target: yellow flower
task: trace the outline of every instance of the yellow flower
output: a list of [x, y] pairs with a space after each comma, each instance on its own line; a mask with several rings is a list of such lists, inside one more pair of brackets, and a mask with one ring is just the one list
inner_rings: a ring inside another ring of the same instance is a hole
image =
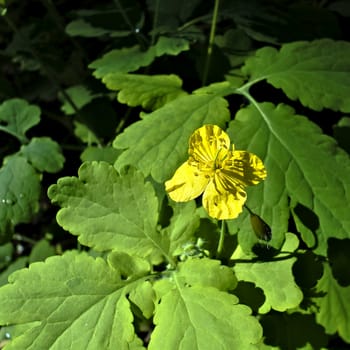
[[199, 196], [204, 192], [202, 200], [204, 207], [210, 216], [217, 219], [232, 219], [237, 217], [241, 212], [246, 199], [245, 187], [249, 185], [254, 185], [265, 179], [267, 174], [263, 162], [254, 154], [244, 151], [234, 150], [234, 144], [230, 151], [230, 140], [228, 135], [216, 125], [205, 125], [194, 131], [189, 140], [189, 159], [178, 168], [172, 178], [165, 182], [166, 189], [171, 199], [177, 202], [187, 202]]

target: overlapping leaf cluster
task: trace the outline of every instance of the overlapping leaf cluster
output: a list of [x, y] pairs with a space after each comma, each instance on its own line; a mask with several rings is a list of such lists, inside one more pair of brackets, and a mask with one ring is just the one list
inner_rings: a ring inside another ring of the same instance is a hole
[[[60, 207], [56, 221], [65, 230], [77, 237], [87, 252], [72, 251], [37, 262], [11, 275], [8, 284], [0, 289], [0, 324], [7, 325], [14, 338], [4, 349], [64, 349], [197, 349], [326, 348], [329, 337], [337, 333], [344, 342], [350, 343], [350, 283], [345, 266], [349, 264], [350, 221], [347, 204], [350, 200], [350, 158], [333, 137], [325, 134], [317, 124], [295, 110], [350, 112], [350, 43], [328, 39], [282, 44], [280, 50], [266, 45], [244, 60], [237, 79], [230, 78], [190, 92], [183, 90], [181, 78], [174, 74], [147, 75], [137, 71], [162, 56], [179, 54], [191, 48], [188, 39], [161, 36], [145, 50], [140, 45], [112, 50], [90, 64], [94, 76], [103, 82], [121, 104], [142, 109], [141, 119], [133, 123], [116, 136], [108, 153], [84, 155], [90, 159], [107, 157], [108, 161], [90, 161], [82, 163], [77, 176], [62, 177], [48, 191], [49, 200]], [[248, 190], [247, 206], [270, 226], [273, 239], [267, 244], [255, 236], [249, 219], [250, 213], [246, 210], [235, 220], [229, 221], [224, 252], [219, 256], [216, 249], [219, 237], [218, 223], [206, 216], [196, 202], [174, 204], [167, 199], [163, 184], [187, 157], [188, 140], [193, 131], [204, 124], [215, 124], [227, 130], [236, 148], [254, 152], [264, 161], [269, 176], [264, 182]], [[9, 157], [0, 171], [0, 181], [6, 182], [7, 192], [0, 197], [20, 204], [21, 194], [38, 190], [39, 179], [25, 184], [21, 177], [13, 176], [17, 172], [31, 180], [41, 171], [57, 171], [61, 163], [55, 143], [47, 138], [34, 138], [27, 143], [25, 132], [38, 118], [38, 110], [18, 99], [1, 104], [1, 127], [24, 143], [17, 155]], [[94, 36], [124, 36], [121, 30], [97, 28], [87, 22], [91, 13], [86, 12], [83, 20], [72, 22], [67, 29], [71, 35]], [[263, 82], [281, 90], [289, 103], [258, 102], [252, 88]], [[20, 205], [12, 207], [20, 213], [17, 217], [4, 210], [4, 223], [13, 225], [25, 219], [37, 209]], [[80, 108], [95, 97], [83, 88], [77, 87], [69, 92]], [[243, 28], [248, 24], [243, 9], [227, 6], [225, 16], [234, 16]], [[84, 140], [98, 144], [98, 137], [77, 123], [75, 132]], [[245, 103], [232, 112], [231, 97], [240, 99]], [[254, 26], [254, 16], [250, 28], [253, 39], [261, 37]], [[13, 113], [20, 122], [12, 125], [8, 113]], [[276, 43], [268, 33], [264, 33], [265, 41]], [[75, 112], [63, 104], [67, 115]], [[7, 216], [18, 221], [6, 223]], [[183, 9], [180, 18], [188, 13]]]

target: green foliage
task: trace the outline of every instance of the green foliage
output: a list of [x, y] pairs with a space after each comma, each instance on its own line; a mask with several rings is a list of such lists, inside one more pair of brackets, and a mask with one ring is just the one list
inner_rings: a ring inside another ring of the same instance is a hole
[[113, 167], [104, 162], [99, 163], [84, 163], [79, 172], [79, 178], [71, 177], [61, 178], [57, 184], [51, 187], [48, 194], [52, 201], [63, 207], [57, 215], [58, 223], [73, 234], [79, 235], [79, 241], [85, 245], [101, 251], [115, 249], [142, 256], [156, 255], [160, 253], [159, 247], [161, 238], [156, 229], [157, 223], [158, 202], [153, 189], [150, 183], [145, 183], [142, 175], [137, 171], [131, 169], [126, 176], [120, 176]]
[[125, 103], [132, 107], [140, 105], [147, 110], [153, 110], [157, 109], [180, 96], [186, 94], [181, 88], [182, 82], [180, 78], [174, 75], [167, 75], [148, 76], [125, 74], [119, 74], [118, 73], [106, 75], [103, 79], [103, 81], [110, 90], [120, 90], [117, 96], [120, 103]]
[[[250, 205], [255, 209], [259, 203], [264, 203], [259, 210], [264, 218], [271, 226], [274, 233], [277, 237], [286, 232], [288, 225], [288, 208], [286, 204], [289, 197], [292, 206], [301, 205], [313, 212], [318, 217], [318, 227], [314, 227], [314, 233], [305, 225], [297, 224], [304, 241], [310, 247], [315, 247], [317, 252], [325, 256], [327, 248], [328, 237], [349, 238], [350, 221], [343, 203], [339, 201], [340, 196], [346, 203], [349, 199], [350, 189], [350, 163], [348, 155], [338, 147], [333, 139], [323, 134], [317, 126], [304, 117], [296, 115], [292, 108], [281, 104], [276, 107], [271, 104], [264, 104], [256, 104], [240, 110], [230, 125], [230, 133], [236, 136], [238, 148], [249, 149], [263, 158], [269, 174], [266, 180], [259, 189], [255, 190]], [[247, 219], [244, 227], [248, 227], [251, 223]], [[306, 155], [305, 149], [309, 150]]]
[[[336, 349], [349, 347], [350, 291], [349, 263], [350, 235], [349, 203], [350, 199], [349, 118], [345, 113], [350, 113], [350, 39], [346, 27], [349, 8], [345, 2], [309, 1], [287, 2], [247, 0], [206, 2], [165, 0], [88, 2], [84, 10], [79, 3], [40, 1], [34, 6], [13, 0], [7, 9], [2, 1], [0, 33], [5, 48], [2, 52], [0, 79], [0, 153], [2, 161], [0, 172], [0, 348], [5, 350], [118, 349], [180, 350], [205, 349]], [[246, 205], [237, 219], [218, 222], [207, 215], [200, 199], [176, 204], [166, 194], [164, 183], [188, 157], [189, 139], [193, 132], [205, 124], [215, 124], [227, 132], [235, 149], [255, 153], [263, 162], [267, 171], [267, 180], [248, 188]]]
[[[263, 290], [266, 298], [265, 303], [260, 307], [259, 312], [262, 313], [267, 313], [272, 308], [277, 311], [284, 311], [297, 307], [302, 300], [302, 292], [295, 283], [292, 271], [292, 266], [296, 259], [292, 257], [284, 260], [269, 262], [262, 262], [254, 263], [249, 265], [245, 264], [237, 264], [234, 269], [238, 279], [243, 281], [252, 282], [258, 287]], [[285, 244], [281, 249], [292, 252], [296, 250], [298, 243], [298, 239], [293, 235], [287, 232]], [[243, 252], [235, 252], [233, 257], [236, 259], [248, 258]], [[276, 258], [280, 258], [285, 255], [281, 254], [276, 256]], [[270, 280], [270, 276], [274, 276], [276, 277]], [[277, 284], [279, 288], [275, 288]]]
[[6, 237], [15, 225], [21, 222], [28, 222], [37, 211], [40, 192], [40, 179], [31, 165], [23, 158], [19, 156], [15, 156], [8, 158], [6, 163], [0, 170], [0, 181], [1, 185], [0, 189], [1, 205], [0, 216], [1, 214], [0, 225], [1, 233]]
[[325, 265], [324, 268], [324, 273], [317, 285], [316, 290], [324, 297], [313, 299], [319, 308], [319, 312], [316, 314], [316, 318], [319, 324], [323, 326], [328, 334], [332, 334], [336, 332], [347, 342], [350, 342], [350, 326], [348, 321], [350, 314], [349, 306], [350, 300], [350, 290], [349, 283], [346, 287], [340, 286], [336, 279], [332, 275], [329, 266]]
[[30, 128], [37, 124], [40, 120], [40, 109], [36, 106], [29, 105], [26, 101], [19, 99], [12, 99], [2, 103], [0, 106], [0, 130], [1, 130], [10, 134], [17, 138], [20, 142], [24, 142], [27, 140], [25, 134]]
[[45, 171], [48, 172], [53, 173], [57, 172], [63, 167], [64, 159], [60, 151], [59, 145], [54, 141], [47, 137], [42, 137], [40, 138], [33, 138], [28, 145], [24, 145], [21, 147], [20, 154], [22, 154], [34, 168], [41, 172]]
[[189, 49], [188, 42], [187, 40], [180, 38], [174, 38], [160, 37], [156, 44], [152, 46], [146, 51], [141, 51], [140, 46], [135, 46], [118, 50], [113, 50], [105, 54], [102, 58], [92, 62], [89, 66], [90, 68], [95, 69], [94, 74], [95, 78], [102, 78], [111, 73], [126, 73], [135, 71], [141, 67], [144, 67], [152, 63], [155, 58], [166, 54], [169, 55], [177, 55], [181, 52]]
[[4, 242], [11, 237], [15, 226], [20, 223], [30, 222], [39, 209], [39, 200], [41, 192], [40, 180], [42, 172], [57, 172], [62, 169], [64, 161], [59, 145], [49, 137], [33, 138], [29, 141], [25, 133], [40, 121], [40, 110], [37, 106], [29, 105], [26, 101], [19, 99], [12, 99], [4, 102], [0, 105], [0, 112], [1, 130], [18, 139], [22, 145], [19, 151], [5, 158], [0, 169], [0, 241]]
[[327, 108], [344, 112], [350, 112], [350, 106], [349, 89], [350, 79], [349, 72], [350, 64], [347, 58], [350, 53], [350, 44], [346, 42], [323, 39], [311, 43], [307, 42], [300, 42], [284, 45], [280, 51], [270, 47], [263, 48], [257, 51], [255, 57], [248, 59], [242, 69], [243, 73], [249, 75], [251, 84], [265, 79], [276, 88], [281, 88], [289, 98], [293, 100], [298, 99], [304, 105], [318, 111]]
[[126, 165], [133, 165], [142, 170], [145, 175], [151, 174], [154, 179], [160, 182], [170, 178], [174, 170], [182, 162], [186, 160], [186, 153], [188, 146], [188, 140], [192, 132], [197, 128], [204, 124], [210, 124], [214, 123], [222, 127], [229, 118], [229, 113], [226, 100], [213, 94], [198, 94], [181, 97], [168, 103], [161, 108], [145, 116], [143, 120], [135, 123], [128, 128], [114, 140], [113, 146], [119, 149], [126, 149], [117, 160], [116, 165], [119, 170]]

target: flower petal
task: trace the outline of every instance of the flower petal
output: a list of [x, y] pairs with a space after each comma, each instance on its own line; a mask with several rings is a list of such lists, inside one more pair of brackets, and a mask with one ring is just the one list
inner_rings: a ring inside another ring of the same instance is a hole
[[267, 174], [266, 170], [263, 163], [260, 158], [253, 154], [245, 151], [236, 151], [230, 152], [231, 156], [226, 159], [223, 169], [221, 170], [222, 174], [225, 178], [226, 188], [230, 190], [230, 188], [236, 187], [238, 182], [244, 186], [253, 185], [257, 184], [266, 178]]
[[206, 188], [203, 197], [203, 206], [211, 217], [221, 220], [228, 219], [233, 219], [237, 217], [242, 211], [243, 206], [246, 200], [246, 193], [241, 189], [237, 187], [237, 191], [231, 192], [226, 191], [222, 192], [218, 191], [214, 181], [211, 181]]
[[212, 167], [220, 149], [225, 149], [229, 150], [230, 146], [230, 140], [228, 135], [219, 127], [215, 125], [208, 124], [194, 131], [189, 141], [189, 152], [190, 158], [206, 167]]
[[177, 202], [186, 202], [195, 198], [199, 196], [205, 189], [210, 179], [202, 173], [194, 166], [189, 165], [188, 162], [185, 162], [177, 169], [173, 177], [169, 180], [165, 182], [165, 187], [171, 199]]

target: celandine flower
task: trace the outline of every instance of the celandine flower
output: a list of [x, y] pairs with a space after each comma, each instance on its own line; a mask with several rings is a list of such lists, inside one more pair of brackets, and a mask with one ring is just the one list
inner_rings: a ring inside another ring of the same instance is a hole
[[263, 162], [254, 154], [244, 151], [234, 150], [234, 144], [230, 151], [230, 141], [229, 137], [222, 129], [215, 125], [205, 125], [194, 131], [189, 140], [189, 159], [178, 168], [172, 178], [165, 182], [166, 189], [171, 199], [177, 202], [186, 202], [199, 196], [204, 192], [202, 200], [204, 207], [210, 216], [217, 219], [232, 219], [237, 217], [241, 212], [246, 199], [245, 187], [249, 185], [254, 185], [265, 179], [267, 174]]

